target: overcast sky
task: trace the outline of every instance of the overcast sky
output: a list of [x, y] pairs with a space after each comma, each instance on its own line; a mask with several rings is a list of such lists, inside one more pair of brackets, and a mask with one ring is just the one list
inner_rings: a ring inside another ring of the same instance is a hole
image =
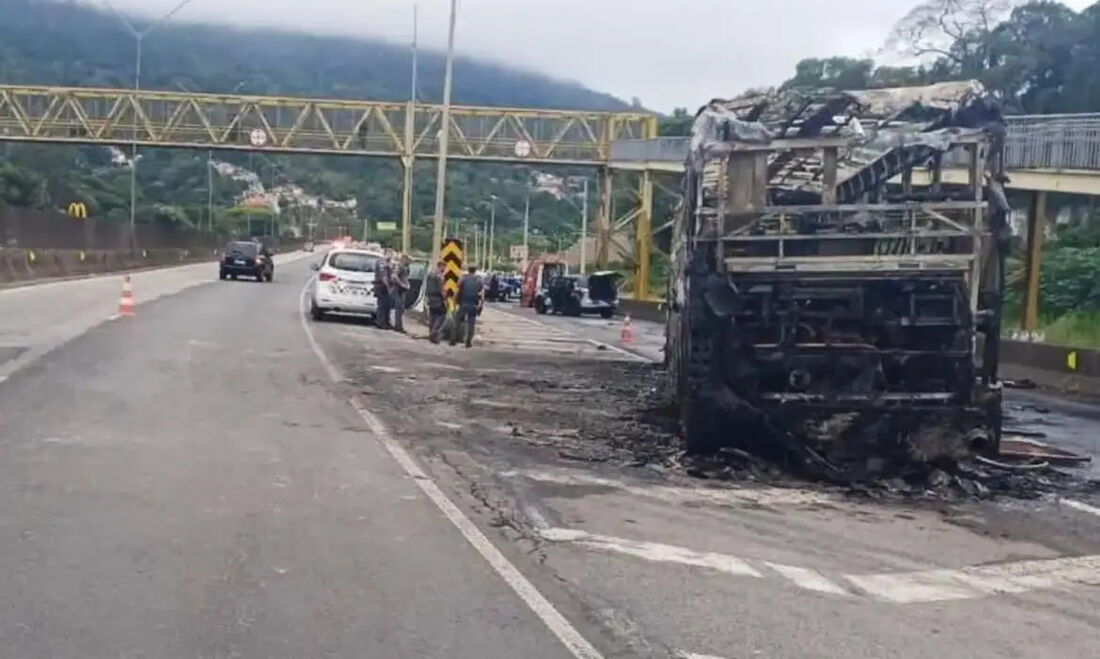
[[[777, 85], [791, 75], [796, 61], [806, 57], [837, 55], [867, 56], [881, 46], [891, 26], [918, 0], [460, 0], [455, 48], [461, 53], [500, 61], [582, 83], [628, 100], [636, 96], [649, 108], [666, 112], [677, 106], [695, 107], [715, 96], [731, 96], [751, 86]], [[406, 43], [411, 39], [413, 0], [194, 0], [172, 20], [179, 22], [208, 22], [247, 26], [273, 26], [310, 32], [375, 37]], [[445, 48], [449, 0], [415, 0], [419, 7], [421, 43], [428, 47]], [[170, 10], [180, 0], [112, 0], [120, 9], [151, 14]], [[1094, 0], [1069, 0], [1065, 3], [1079, 10]]]

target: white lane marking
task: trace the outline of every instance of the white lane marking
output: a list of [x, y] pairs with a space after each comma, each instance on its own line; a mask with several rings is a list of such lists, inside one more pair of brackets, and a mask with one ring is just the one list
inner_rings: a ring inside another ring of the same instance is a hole
[[726, 659], [716, 655], [711, 655], [687, 652], [680, 651], [676, 653], [677, 659]]
[[300, 312], [299, 317], [302, 327], [312, 350], [319, 360], [329, 379], [335, 382], [340, 382], [344, 379], [320, 347], [316, 340], [307, 320], [307, 309], [305, 303], [307, 293], [314, 278], [311, 276], [307, 281], [300, 294], [299, 307]]
[[1083, 512], [1097, 516], [1100, 516], [1100, 508], [1075, 500], [1065, 499], [1060, 499], [1059, 503], [1070, 508]]
[[710, 552], [701, 552], [677, 546], [588, 533], [584, 531], [560, 528], [549, 528], [538, 531], [543, 538], [552, 542], [561, 542], [579, 545], [591, 549], [628, 555], [654, 562], [674, 563], [711, 569], [736, 576], [762, 577], [762, 574], [740, 559], [729, 555]]
[[937, 569], [914, 572], [870, 575], [844, 575], [846, 579], [869, 595], [895, 603], [910, 603], [968, 599], [1006, 593], [1019, 593], [1035, 590], [1059, 589], [1075, 585], [1100, 586], [1100, 554], [1080, 557], [1030, 560], [998, 564], [971, 566], [955, 569]]
[[[1030, 560], [984, 565], [877, 574], [843, 574], [839, 576], [866, 596], [895, 604], [905, 604], [973, 599], [994, 595], [1020, 593], [1036, 590], [1066, 589], [1073, 586], [1100, 586], [1100, 554], [1080, 557]], [[539, 534], [549, 542], [566, 543], [597, 551], [622, 554], [654, 562], [671, 563], [706, 568], [734, 576], [764, 577], [748, 561], [731, 555], [699, 551], [672, 545], [590, 533], [575, 529], [547, 527], [538, 529]], [[761, 561], [776, 574], [797, 587], [819, 593], [846, 596], [855, 594], [813, 569]]]
[[805, 505], [837, 503], [837, 499], [815, 491], [774, 487], [744, 488], [690, 488], [659, 485], [633, 486], [621, 481], [580, 473], [568, 473], [537, 471], [510, 471], [499, 474], [505, 477], [519, 475], [535, 481], [562, 485], [611, 487], [638, 496], [676, 503], [706, 503], [722, 505], [753, 504], [766, 506], [771, 505]]
[[562, 329], [545, 324], [536, 320], [504, 312], [496, 312], [503, 315], [538, 327], [556, 334], [578, 339], [597, 347], [602, 347], [627, 357], [634, 361], [651, 362], [656, 361], [635, 353], [607, 343], [573, 334]]
[[[577, 659], [604, 659], [599, 652], [554, 606], [492, 543], [477, 527], [442, 491], [419, 466], [410, 455], [391, 435], [383, 423], [355, 397], [349, 401], [376, 438], [421, 490], [493, 569]], [[332, 381], [339, 382], [343, 379], [317, 342], [310, 327], [306, 321], [305, 296], [309, 286], [308, 281], [301, 294], [300, 306], [302, 326], [312, 349]]]
[[767, 566], [799, 587], [805, 589], [823, 593], [845, 596], [851, 594], [840, 586], [825, 577], [820, 573], [813, 569], [769, 562], [764, 562]]

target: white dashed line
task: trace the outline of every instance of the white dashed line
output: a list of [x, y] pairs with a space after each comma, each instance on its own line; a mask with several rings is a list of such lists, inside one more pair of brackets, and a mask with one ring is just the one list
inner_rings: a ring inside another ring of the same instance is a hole
[[[877, 574], [844, 574], [837, 577], [855, 587], [856, 591], [851, 591], [814, 569], [761, 561], [777, 576], [801, 589], [823, 594], [846, 596], [862, 594], [873, 599], [900, 604], [976, 599], [993, 595], [1064, 589], [1076, 586], [1100, 586], [1100, 554], [1081, 557], [1027, 560], [994, 564]], [[739, 577], [765, 577], [748, 560], [726, 554], [700, 551], [666, 544], [595, 534], [580, 530], [560, 528], [547, 528], [538, 530], [543, 539], [602, 552], [622, 554], [653, 562], [677, 564], [708, 569]]]
[[868, 575], [844, 575], [847, 580], [873, 597], [900, 604], [980, 598], [989, 595], [1065, 588], [1074, 585], [1100, 586], [1100, 555], [1081, 556], [1083, 557], [1030, 560], [988, 565], [972, 566], [955, 569], [940, 569], [903, 573]]
[[767, 566], [797, 586], [804, 589], [824, 593], [845, 596], [850, 594], [847, 590], [828, 579], [816, 570], [808, 568], [765, 562]]
[[543, 538], [553, 542], [565, 542], [596, 550], [628, 555], [654, 562], [665, 562], [707, 568], [735, 576], [762, 577], [760, 573], [743, 560], [729, 555], [709, 552], [702, 552], [671, 545], [592, 534], [578, 530], [558, 528], [550, 528], [539, 531]]
[[1067, 499], [1061, 499], [1059, 503], [1067, 507], [1096, 516], [1100, 516], [1100, 508], [1078, 501]]
[[542, 471], [502, 472], [501, 476], [521, 476], [539, 482], [563, 485], [608, 487], [624, 491], [633, 495], [675, 503], [707, 503], [717, 505], [743, 505], [748, 504], [766, 506], [795, 505], [819, 505], [838, 502], [835, 498], [819, 492], [794, 488], [765, 487], [747, 488], [692, 488], [661, 485], [631, 485], [619, 480], [609, 479], [582, 473]]

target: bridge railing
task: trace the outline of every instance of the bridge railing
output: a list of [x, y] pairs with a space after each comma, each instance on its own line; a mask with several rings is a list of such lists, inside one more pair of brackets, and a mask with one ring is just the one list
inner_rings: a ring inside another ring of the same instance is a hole
[[618, 140], [612, 143], [611, 152], [611, 161], [616, 162], [673, 162], [682, 163], [686, 159], [690, 138], [684, 137], [660, 137], [653, 139], [640, 139]]
[[1009, 117], [1006, 123], [1005, 164], [1008, 169], [1057, 169], [1100, 170], [1100, 114], [1080, 114], [1076, 115], [1033, 115]]
[[[1009, 169], [1057, 169], [1100, 170], [1100, 114], [1075, 114], [1071, 115], [1025, 115], [1008, 117], [1006, 123], [1005, 165]], [[650, 140], [618, 140], [612, 144], [611, 156], [612, 162], [683, 162], [687, 155], [690, 137], [662, 137]]]

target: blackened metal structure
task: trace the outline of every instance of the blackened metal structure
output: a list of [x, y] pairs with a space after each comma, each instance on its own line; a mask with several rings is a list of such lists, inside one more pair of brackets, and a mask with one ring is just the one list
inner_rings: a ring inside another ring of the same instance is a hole
[[[930, 460], [964, 453], [982, 444], [994, 449], [1000, 436], [1000, 387], [997, 373], [1004, 258], [1008, 238], [1001, 158], [1004, 131], [999, 110], [978, 83], [960, 82], [927, 87], [834, 93], [814, 96], [765, 94], [711, 102], [698, 113], [684, 176], [684, 204], [669, 237], [673, 259], [667, 353], [689, 449], [703, 452], [726, 444], [779, 443], [810, 461], [830, 468], [854, 455], [864, 460], [870, 442], [876, 453], [896, 453], [907, 459]], [[970, 177], [966, 186], [941, 186], [938, 174], [949, 159], [964, 157]], [[914, 186], [911, 172], [921, 166], [933, 172], [929, 186]]]

